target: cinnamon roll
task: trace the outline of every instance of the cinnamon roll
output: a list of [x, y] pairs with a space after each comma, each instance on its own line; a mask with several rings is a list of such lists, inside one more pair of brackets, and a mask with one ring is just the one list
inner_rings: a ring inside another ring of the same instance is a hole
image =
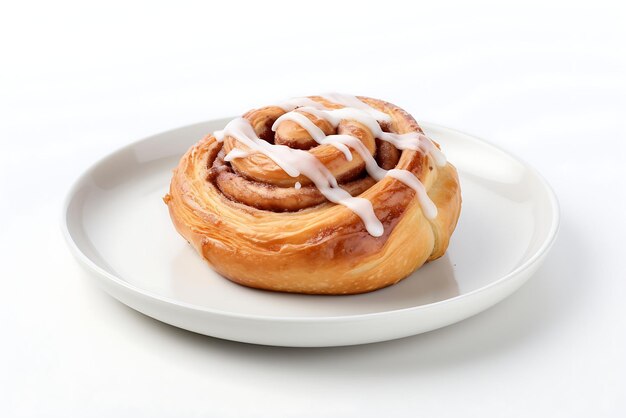
[[169, 193], [164, 198], [176, 229], [219, 274], [241, 285], [276, 291], [316, 294], [351, 294], [372, 291], [398, 282], [428, 261], [441, 257], [445, 252], [459, 216], [461, 204], [460, 187], [456, 170], [446, 159], [437, 143], [427, 137], [412, 116], [402, 109], [385, 101], [364, 97], [331, 94], [298, 98], [253, 110], [229, 122], [223, 130], [209, 134], [188, 150], [174, 171]]

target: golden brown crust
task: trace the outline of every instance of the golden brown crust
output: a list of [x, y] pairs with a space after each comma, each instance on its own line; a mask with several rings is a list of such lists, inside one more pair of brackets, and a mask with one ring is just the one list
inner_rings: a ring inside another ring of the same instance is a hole
[[[461, 197], [457, 173], [451, 163], [438, 168], [430, 157], [419, 151], [406, 150], [398, 153], [376, 146], [376, 140], [368, 129], [354, 121], [342, 121], [337, 131], [357, 136], [384, 167], [410, 170], [420, 179], [438, 210], [438, 216], [430, 221], [424, 216], [412, 189], [395, 179], [387, 177], [377, 182], [363, 175], [363, 159], [355, 158], [350, 163], [332, 146], [311, 144], [307, 133], [294, 124], [281, 123], [276, 137], [281, 143], [301, 149], [307, 149], [329, 168], [350, 192], [371, 201], [376, 215], [385, 228], [382, 237], [373, 237], [367, 232], [361, 219], [346, 207], [326, 202], [306, 177], [291, 178], [266, 156], [258, 154], [224, 163], [223, 155], [234, 147], [245, 149], [234, 138], [226, 137], [222, 146], [210, 135], [201, 140], [184, 155], [174, 172], [168, 196], [164, 199], [176, 228], [218, 273], [233, 281], [247, 286], [278, 291], [318, 294], [349, 294], [366, 292], [397, 283], [427, 261], [443, 256], [459, 216]], [[386, 102], [368, 98], [359, 98], [370, 105], [390, 115], [393, 121], [384, 130], [400, 133], [422, 130], [406, 111]], [[285, 111], [274, 106], [249, 112], [245, 115], [262, 139], [270, 141], [275, 139], [268, 127]], [[311, 120], [329, 134], [333, 130], [311, 115]], [[311, 97], [331, 108], [339, 106], [318, 97]], [[297, 191], [293, 186], [297, 180], [304, 186]]]

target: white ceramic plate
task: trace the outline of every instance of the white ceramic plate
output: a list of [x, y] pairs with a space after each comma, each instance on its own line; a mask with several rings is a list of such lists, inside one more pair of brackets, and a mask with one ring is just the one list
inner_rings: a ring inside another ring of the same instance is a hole
[[463, 199], [461, 216], [447, 253], [444, 257], [425, 266], [397, 285], [368, 294], [349, 296], [314, 296], [276, 293], [246, 288], [233, 283], [215, 274], [172, 227], [166, 206], [161, 199], [167, 191], [172, 170], [185, 150], [205, 134], [223, 127], [228, 120], [216, 120], [170, 131], [136, 142], [100, 160], [79, 178], [68, 195], [63, 220], [65, 236], [75, 256], [111, 295], [138, 311], [172, 325], [211, 336], [244, 342], [286, 346], [339, 346], [382, 341], [418, 334], [457, 322], [490, 307], [520, 287], [540, 265], [554, 241], [558, 226], [558, 203], [549, 186], [534, 170], [500, 149], [475, 138], [440, 126], [422, 123], [427, 134], [440, 143], [449, 160], [457, 167], [460, 175]]

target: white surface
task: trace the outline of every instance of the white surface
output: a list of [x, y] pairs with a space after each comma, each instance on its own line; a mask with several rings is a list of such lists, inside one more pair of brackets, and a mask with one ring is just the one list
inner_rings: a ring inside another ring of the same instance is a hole
[[194, 332], [235, 341], [278, 346], [303, 347], [343, 346], [384, 341], [422, 333], [454, 323], [489, 308], [519, 288], [540, 266], [554, 242], [558, 226], [559, 208], [552, 190], [534, 170], [497, 148], [471, 136], [436, 125], [421, 123], [427, 135], [439, 143], [458, 170], [463, 192], [463, 210], [446, 256], [423, 267], [395, 286], [366, 294], [339, 297], [300, 295], [261, 291], [234, 284], [212, 271], [187, 242], [175, 232], [162, 199], [169, 189], [172, 169], [190, 146], [207, 133], [223, 129], [228, 120], [221, 119], [175, 129], [135, 142], [103, 158], [81, 175], [70, 191], [65, 206], [62, 224], [64, 234], [73, 253], [108, 293], [129, 306], [156, 319]]
[[[330, 12], [319, 6], [304, 13], [292, 5], [281, 9], [268, 1], [250, 9], [231, 1], [219, 6], [178, 4], [175, 10], [151, 3], [91, 5], [62, 2], [16, 2], [0, 12], [0, 143], [0, 164], [3, 200], [0, 206], [0, 248], [2, 270], [0, 408], [1, 416], [265, 416], [343, 416], [516, 417], [620, 417], [626, 415], [626, 326], [624, 243], [626, 202], [623, 194], [626, 98], [625, 13], [619, 3], [522, 2], [518, 5], [476, 2], [467, 5], [438, 2], [422, 3], [411, 11], [390, 0], [367, 7], [333, 2]], [[416, 117], [472, 133], [496, 143], [534, 165], [554, 187], [561, 202], [562, 222], [558, 240], [541, 270], [515, 294], [497, 306], [467, 321], [416, 337], [373, 345], [328, 349], [280, 349], [232, 343], [196, 335], [156, 322], [120, 304], [87, 280], [65, 246], [58, 226], [62, 197], [73, 179], [96, 159], [130, 141], [177, 126], [245, 111], [250, 107], [288, 96], [334, 90], [385, 98], [411, 111]]]

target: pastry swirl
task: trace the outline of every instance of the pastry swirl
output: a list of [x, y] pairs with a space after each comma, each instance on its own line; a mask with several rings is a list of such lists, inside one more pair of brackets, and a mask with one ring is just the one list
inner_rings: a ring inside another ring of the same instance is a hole
[[174, 171], [169, 194], [164, 198], [176, 229], [218, 273], [233, 281], [246, 286], [278, 291], [317, 294], [350, 294], [372, 291], [398, 282], [426, 262], [443, 256], [460, 213], [461, 197], [456, 170], [445, 158], [437, 145], [424, 135], [416, 121], [405, 110], [384, 101], [363, 97], [330, 95], [300, 98], [253, 110], [230, 122], [224, 130], [208, 135], [187, 151]]

